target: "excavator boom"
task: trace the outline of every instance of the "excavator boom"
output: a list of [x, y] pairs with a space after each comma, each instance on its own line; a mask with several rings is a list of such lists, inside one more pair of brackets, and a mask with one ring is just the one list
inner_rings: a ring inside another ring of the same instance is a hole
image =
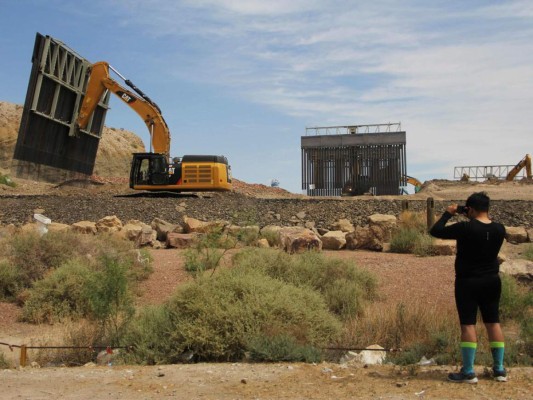
[[508, 174], [506, 178], [507, 181], [512, 181], [520, 171], [524, 168], [526, 168], [526, 176], [529, 180], [533, 178], [532, 173], [532, 163], [531, 156], [530, 154], [526, 154], [524, 158], [517, 164], [511, 170]]
[[156, 153], [164, 154], [168, 159], [170, 151], [170, 132], [158, 106], [129, 80], [125, 80], [125, 83], [133, 89], [137, 94], [124, 88], [116, 81], [110, 77], [109, 71], [110, 67], [108, 63], [104, 62], [98, 62], [92, 65], [91, 73], [86, 92], [79, 114], [77, 122], [79, 128], [84, 129], [87, 125], [92, 114], [105, 91], [109, 90], [130, 106], [143, 120], [150, 132], [152, 150]]

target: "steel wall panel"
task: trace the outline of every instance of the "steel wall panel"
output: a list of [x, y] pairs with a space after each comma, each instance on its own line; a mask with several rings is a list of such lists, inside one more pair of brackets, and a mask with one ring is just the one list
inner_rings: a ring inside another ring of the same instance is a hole
[[378, 195], [398, 195], [401, 187], [406, 185], [406, 169], [405, 132], [394, 132], [392, 133], [319, 136], [307, 136], [301, 138], [302, 164], [302, 188], [309, 196], [340, 196], [347, 187], [352, 188], [352, 194], [362, 194], [368, 192]]
[[13, 172], [16, 176], [55, 182], [74, 177], [88, 176], [92, 174], [99, 142], [103, 128], [109, 100], [109, 94], [105, 95], [96, 110], [87, 130], [77, 130], [75, 124], [85, 91], [89, 75], [90, 62], [82, 58], [62, 43], [54, 38], [37, 33], [32, 58], [32, 67], [12, 165]]

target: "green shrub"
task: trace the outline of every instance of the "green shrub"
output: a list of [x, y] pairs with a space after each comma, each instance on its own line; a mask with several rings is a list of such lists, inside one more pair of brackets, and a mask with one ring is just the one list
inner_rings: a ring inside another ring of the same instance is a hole
[[4, 175], [0, 173], [0, 184], [6, 185], [12, 187], [16, 187], [16, 185], [10, 177], [6, 175]]
[[118, 344], [119, 339], [134, 313], [132, 294], [130, 288], [130, 283], [128, 279], [128, 265], [111, 258], [103, 257], [102, 262], [103, 268], [90, 275], [86, 286], [85, 295], [90, 306], [90, 313], [88, 317], [99, 322], [106, 334], [112, 338], [114, 345]]
[[271, 247], [279, 247], [281, 244], [279, 234], [276, 230], [263, 229], [260, 234], [261, 237], [266, 239]]
[[[152, 308], [145, 312], [136, 320], [129, 337], [136, 346], [135, 359], [142, 362], [165, 363], [180, 362], [183, 353], [191, 351], [198, 360], [222, 361], [242, 359], [252, 343], [258, 340], [285, 336], [302, 346], [322, 347], [334, 340], [340, 332], [341, 326], [338, 320], [328, 312], [324, 301], [319, 294], [309, 288], [299, 288], [269, 277], [258, 271], [234, 269], [221, 272], [214, 279], [204, 276], [179, 288], [174, 298], [159, 310]], [[167, 335], [157, 346], [150, 346], [150, 341], [154, 341], [162, 335]]]
[[403, 366], [410, 365], [414, 365], [420, 362], [421, 358], [425, 356], [428, 359], [429, 349], [428, 345], [421, 343], [414, 343], [411, 347], [400, 352], [395, 354], [389, 354], [387, 357], [387, 361], [394, 363], [394, 364]]
[[[0, 262], [0, 274], [4, 279], [0, 279], [0, 297], [14, 298], [21, 290], [32, 287], [33, 283], [45, 277], [50, 271], [78, 259], [83, 264], [96, 270], [101, 267], [101, 261], [103, 256], [116, 261], [127, 266], [128, 278], [133, 281], [146, 279], [152, 270], [152, 258], [146, 250], [136, 250], [131, 243], [110, 235], [78, 235], [71, 232], [50, 232], [42, 236], [32, 232], [25, 232], [3, 239], [0, 244], [3, 258]], [[16, 278], [16, 284], [12, 281]]]
[[0, 352], [0, 369], [8, 369], [10, 368], [10, 364], [7, 360], [3, 352]]
[[54, 270], [43, 279], [36, 282], [32, 288], [28, 289], [28, 296], [23, 307], [22, 319], [27, 322], [40, 323], [45, 322], [52, 323], [68, 319], [86, 318], [100, 324], [104, 336], [118, 338], [133, 315], [133, 303], [129, 270], [129, 265], [108, 257], [102, 256], [99, 261], [83, 259], [73, 260]]
[[323, 359], [321, 350], [309, 345], [301, 345], [292, 337], [284, 335], [279, 335], [273, 337], [259, 336], [249, 340], [248, 345], [249, 356], [252, 361], [261, 362], [304, 362], [308, 363], [319, 362]]
[[22, 274], [18, 267], [14, 266], [5, 260], [0, 260], [0, 300], [13, 300], [21, 288], [21, 276]]
[[237, 240], [243, 243], [247, 246], [251, 246], [256, 244], [260, 236], [259, 231], [250, 226], [246, 226], [240, 228], [236, 236]]
[[419, 212], [403, 211], [399, 216], [399, 226], [402, 228], [414, 230], [418, 232], [423, 233], [427, 232], [427, 216], [424, 212]]
[[433, 245], [434, 241], [433, 237], [425, 233], [423, 233], [418, 236], [413, 248], [413, 253], [418, 256], [422, 257], [433, 256], [437, 254]]
[[391, 251], [397, 253], [413, 253], [419, 256], [427, 256], [436, 255], [433, 246], [433, 238], [427, 234], [427, 225], [425, 213], [415, 213], [408, 211], [403, 211], [399, 217], [399, 225], [393, 234], [391, 240]]
[[533, 292], [517, 283], [513, 277], [503, 274], [501, 275], [502, 285], [502, 292], [500, 302], [500, 315], [503, 320], [508, 320], [510, 319], [515, 320], [519, 323], [525, 319], [531, 316], [531, 308], [533, 305]]
[[139, 281], [146, 280], [150, 275], [154, 271], [152, 266], [153, 262], [153, 258], [150, 252], [145, 248], [140, 248], [142, 249], [133, 250], [135, 254], [129, 276], [133, 281]]
[[178, 362], [180, 354], [184, 349], [180, 346], [176, 346], [169, 333], [179, 329], [174, 323], [172, 316], [168, 307], [158, 305], [156, 306], [149, 306], [142, 308], [134, 319], [125, 336], [125, 343], [130, 344], [134, 344], [134, 352], [125, 355], [125, 361], [147, 365], [152, 365], [160, 363], [165, 363]]
[[529, 317], [522, 320], [520, 326], [520, 336], [522, 340], [521, 352], [527, 355], [530, 359], [530, 366], [533, 359], [533, 317], [530, 309]]
[[25, 232], [10, 237], [7, 244], [8, 252], [7, 257], [11, 264], [18, 268], [21, 272], [21, 287], [31, 287], [31, 283], [42, 278], [48, 270], [59, 267], [62, 263], [72, 257], [79, 247], [79, 242], [76, 235], [58, 232], [51, 232], [42, 236], [33, 232]]
[[29, 295], [24, 304], [22, 312], [22, 320], [26, 322], [39, 323], [53, 323], [68, 318], [78, 318], [82, 316], [87, 316], [90, 312], [90, 306], [86, 292], [86, 287], [90, 279], [91, 271], [88, 266], [83, 264], [79, 261], [71, 261], [58, 268], [53, 271], [43, 279], [35, 282], [33, 288], [28, 291]]
[[390, 244], [391, 248], [391, 252], [398, 253], [412, 253], [417, 242], [421, 234], [419, 231], [411, 228], [400, 228], [393, 233]]
[[362, 313], [366, 303], [376, 297], [376, 279], [369, 273], [359, 269], [351, 262], [327, 257], [317, 252], [308, 252], [297, 255], [289, 255], [281, 250], [273, 249], [247, 249], [234, 256], [235, 268], [261, 271], [273, 278], [301, 287], [309, 287], [319, 292], [324, 298], [330, 310], [344, 319], [350, 318]]
[[225, 253], [230, 249], [235, 247], [236, 243], [236, 239], [223, 233], [219, 229], [208, 232], [201, 237], [193, 248], [186, 250], [184, 254], [185, 258], [185, 269], [195, 275], [201, 275], [204, 271], [213, 270], [219, 265]]
[[437, 254], [433, 245], [434, 239], [430, 235], [425, 232], [421, 232], [417, 229], [409, 227], [401, 227], [393, 233], [391, 240], [391, 252], [398, 253], [405, 253], [403, 254], [411, 253], [420, 256], [433, 256]]

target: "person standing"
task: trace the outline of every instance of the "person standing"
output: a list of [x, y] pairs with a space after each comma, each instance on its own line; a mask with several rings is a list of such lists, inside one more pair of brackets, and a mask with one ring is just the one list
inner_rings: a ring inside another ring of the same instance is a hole
[[[449, 205], [441, 217], [429, 231], [432, 236], [443, 239], [456, 239], [457, 247], [455, 263], [455, 300], [461, 327], [461, 341], [460, 345], [463, 364], [460, 372], [448, 374], [448, 380], [455, 382], [477, 383], [477, 378], [473, 368], [476, 354], [477, 345], [476, 322], [478, 309], [480, 310], [483, 322], [486, 328], [493, 358], [493, 376], [495, 380], [502, 382], [507, 381], [507, 373], [503, 365], [504, 351], [504, 338], [499, 319], [499, 305], [501, 293], [501, 281], [499, 275], [499, 265], [497, 257], [505, 236], [505, 228], [502, 224], [491, 221], [489, 214], [490, 199], [484, 191], [471, 194], [467, 200], [465, 206]], [[469, 221], [459, 222], [446, 226], [447, 221], [457, 214], [462, 214], [468, 217]]]

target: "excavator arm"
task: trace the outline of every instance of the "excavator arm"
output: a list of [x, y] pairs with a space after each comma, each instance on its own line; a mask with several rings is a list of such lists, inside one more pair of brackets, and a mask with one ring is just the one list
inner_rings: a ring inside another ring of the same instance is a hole
[[525, 167], [526, 169], [526, 175], [528, 179], [532, 179], [532, 162], [530, 154], [526, 154], [524, 158], [516, 165], [511, 170], [508, 174], [506, 178], [507, 181], [512, 181], [521, 170]]
[[124, 79], [125, 83], [133, 89], [135, 93], [124, 88], [116, 81], [110, 77], [109, 68], [114, 69], [105, 62], [97, 62], [91, 66], [91, 73], [83, 102], [79, 114], [77, 121], [78, 128], [83, 129], [87, 127], [90, 118], [105, 91], [109, 90], [130, 106], [143, 120], [150, 132], [152, 149], [155, 153], [164, 154], [168, 160], [170, 149], [170, 132], [158, 106], [147, 96], [130, 81], [126, 79], [115, 70], [114, 70], [120, 77]]
[[417, 179], [413, 177], [406, 175], [405, 176], [406, 182], [414, 186], [415, 190], [415, 194], [416, 193], [420, 191], [422, 187], [422, 183]]

